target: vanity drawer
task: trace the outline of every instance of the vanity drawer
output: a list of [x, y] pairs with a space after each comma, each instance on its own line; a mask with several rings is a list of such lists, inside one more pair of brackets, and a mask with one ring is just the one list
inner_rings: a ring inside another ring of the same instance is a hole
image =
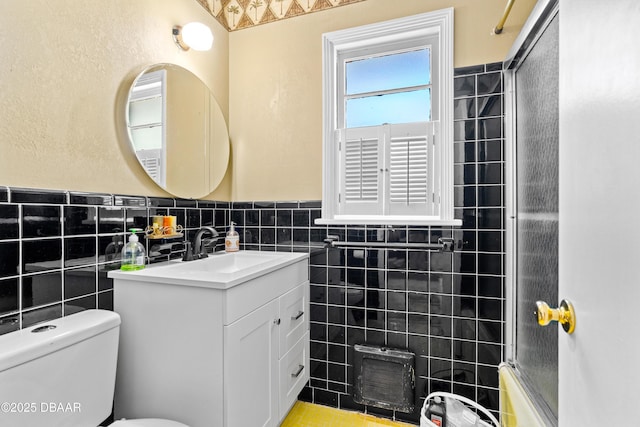
[[309, 329], [309, 282], [305, 282], [288, 292], [279, 299], [280, 309], [280, 317], [281, 321], [279, 331], [279, 353], [280, 357], [286, 354], [300, 339]]
[[284, 418], [295, 402], [299, 394], [309, 379], [309, 350], [310, 346], [308, 333], [305, 333], [302, 338], [298, 341], [286, 355], [280, 359], [280, 377], [279, 381], [280, 393], [280, 421]]
[[302, 260], [271, 272], [226, 290], [223, 295], [226, 300], [223, 314], [224, 324], [228, 325], [260, 307], [266, 303], [282, 296], [297, 286], [308, 282], [308, 259], [302, 259]]

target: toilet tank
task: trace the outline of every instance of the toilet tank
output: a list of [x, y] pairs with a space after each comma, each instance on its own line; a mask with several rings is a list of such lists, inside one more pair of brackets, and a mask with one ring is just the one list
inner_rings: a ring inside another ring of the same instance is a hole
[[81, 312], [0, 336], [0, 425], [16, 427], [30, 426], [65, 427], [96, 426], [107, 418], [112, 410], [120, 321], [119, 314], [103, 310], [87, 310]]

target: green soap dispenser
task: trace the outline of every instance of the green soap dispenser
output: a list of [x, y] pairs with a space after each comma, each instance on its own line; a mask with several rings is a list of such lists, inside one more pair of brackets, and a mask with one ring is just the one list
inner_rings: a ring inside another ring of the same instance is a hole
[[142, 230], [133, 228], [129, 230], [132, 234], [129, 236], [128, 243], [122, 248], [121, 263], [121, 270], [130, 271], [139, 270], [145, 268], [145, 250], [143, 246], [139, 241], [138, 237], [135, 233]]

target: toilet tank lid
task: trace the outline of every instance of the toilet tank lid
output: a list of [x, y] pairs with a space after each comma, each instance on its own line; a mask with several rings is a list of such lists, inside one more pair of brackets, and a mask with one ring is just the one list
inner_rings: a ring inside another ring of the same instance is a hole
[[[57, 319], [45, 322], [17, 331], [8, 333], [0, 336], [0, 372], [41, 357], [105, 332], [111, 329], [119, 327], [120, 323], [120, 316], [115, 312], [94, 309], [87, 310]], [[41, 330], [41, 332], [32, 332], [35, 330]]]

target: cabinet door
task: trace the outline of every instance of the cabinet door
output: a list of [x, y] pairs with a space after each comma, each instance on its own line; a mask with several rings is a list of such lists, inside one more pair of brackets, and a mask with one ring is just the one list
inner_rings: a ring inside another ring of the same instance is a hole
[[225, 427], [255, 427], [276, 426], [279, 418], [278, 391], [279, 382], [278, 375], [278, 300], [274, 300], [224, 328], [224, 375]]
[[300, 339], [309, 330], [309, 316], [308, 312], [309, 306], [308, 302], [309, 284], [307, 282], [296, 287], [281, 297], [280, 298], [280, 314], [282, 319], [282, 323], [280, 329], [280, 357], [284, 356]]

